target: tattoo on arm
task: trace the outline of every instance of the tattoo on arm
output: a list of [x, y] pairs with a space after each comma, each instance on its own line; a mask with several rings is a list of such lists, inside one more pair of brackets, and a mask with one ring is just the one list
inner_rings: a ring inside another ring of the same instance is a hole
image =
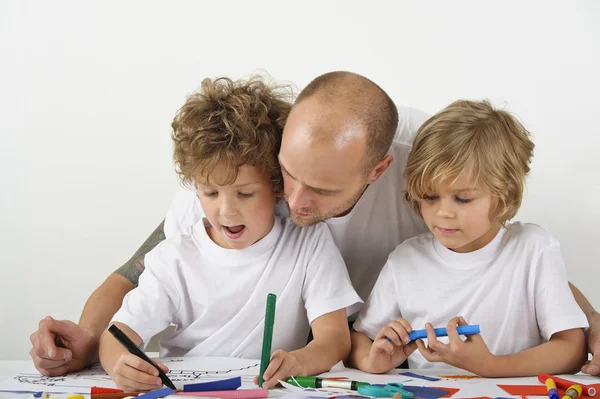
[[125, 277], [133, 284], [137, 287], [139, 278], [145, 267], [144, 260], [145, 255], [165, 239], [164, 226], [164, 219], [136, 252], [129, 261], [128, 261], [114, 272]]

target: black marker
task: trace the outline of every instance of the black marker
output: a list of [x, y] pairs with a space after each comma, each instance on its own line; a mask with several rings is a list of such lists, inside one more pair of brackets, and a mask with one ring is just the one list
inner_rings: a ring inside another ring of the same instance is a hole
[[172, 389], [176, 391], [176, 388], [169, 378], [167, 376], [147, 355], [136, 346], [134, 342], [130, 340], [128, 336], [119, 329], [116, 325], [112, 324], [108, 329], [111, 334], [131, 353], [135, 355], [154, 366], [158, 371], [163, 384]]

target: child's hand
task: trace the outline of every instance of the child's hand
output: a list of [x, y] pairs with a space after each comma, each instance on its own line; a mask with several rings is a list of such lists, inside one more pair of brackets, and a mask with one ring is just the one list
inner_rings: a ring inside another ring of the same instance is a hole
[[462, 317], [456, 317], [450, 320], [446, 328], [450, 342], [445, 344], [438, 340], [435, 334], [433, 326], [428, 322], [426, 325], [428, 345], [426, 348], [422, 340], [417, 340], [418, 349], [425, 359], [431, 362], [443, 362], [456, 367], [481, 375], [485, 375], [485, 369], [489, 367], [495, 357], [489, 350], [480, 334], [468, 335], [464, 342], [459, 336], [456, 329], [457, 325], [463, 326], [468, 324]]
[[408, 334], [413, 330], [408, 321], [402, 318], [398, 318], [382, 328], [377, 335], [371, 346], [368, 357], [365, 362], [366, 369], [373, 373], [385, 373], [403, 363], [417, 348], [415, 343], [408, 344], [410, 341]]
[[[107, 370], [119, 388], [127, 392], [136, 391], [148, 391], [158, 389], [162, 387], [163, 383], [159, 376], [158, 370], [149, 363], [130, 353], [124, 353], [119, 358], [111, 370]], [[155, 363], [167, 374], [168, 368], [161, 362], [155, 359]]]
[[[279, 382], [279, 380], [285, 381], [288, 377], [292, 376], [305, 375], [304, 369], [296, 357], [291, 353], [278, 349], [272, 355], [268, 366], [263, 375], [264, 382], [262, 388], [267, 389], [276, 386]], [[254, 383], [258, 385], [259, 379], [255, 376]]]

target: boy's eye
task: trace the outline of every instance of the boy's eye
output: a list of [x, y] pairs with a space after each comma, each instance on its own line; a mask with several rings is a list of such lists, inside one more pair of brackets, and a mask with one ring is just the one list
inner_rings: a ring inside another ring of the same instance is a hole
[[460, 203], [467, 204], [465, 203], [469, 203], [473, 200], [471, 199], [466, 199], [458, 197], [455, 197], [456, 201]]
[[243, 198], [249, 198], [253, 196], [255, 194], [251, 193], [245, 193], [239, 192], [238, 195]]
[[203, 195], [206, 197], [214, 197], [218, 194], [217, 193], [216, 191], [212, 191], [208, 192], [203, 192]]
[[434, 201], [438, 199], [439, 197], [436, 195], [423, 195], [423, 199], [427, 201]]

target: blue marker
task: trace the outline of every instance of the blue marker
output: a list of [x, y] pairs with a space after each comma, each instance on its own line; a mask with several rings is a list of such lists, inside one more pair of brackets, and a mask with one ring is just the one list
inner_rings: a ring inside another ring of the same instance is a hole
[[[458, 326], [457, 331], [459, 335], [471, 335], [480, 333], [480, 325], [468, 325], [466, 326]], [[411, 342], [418, 339], [423, 339], [427, 338], [427, 333], [425, 329], [420, 330], [414, 330], [409, 333], [409, 338]], [[436, 337], [443, 337], [448, 335], [446, 329], [447, 328], [435, 328], [434, 330]], [[388, 337], [385, 338], [390, 342], [393, 341]]]

